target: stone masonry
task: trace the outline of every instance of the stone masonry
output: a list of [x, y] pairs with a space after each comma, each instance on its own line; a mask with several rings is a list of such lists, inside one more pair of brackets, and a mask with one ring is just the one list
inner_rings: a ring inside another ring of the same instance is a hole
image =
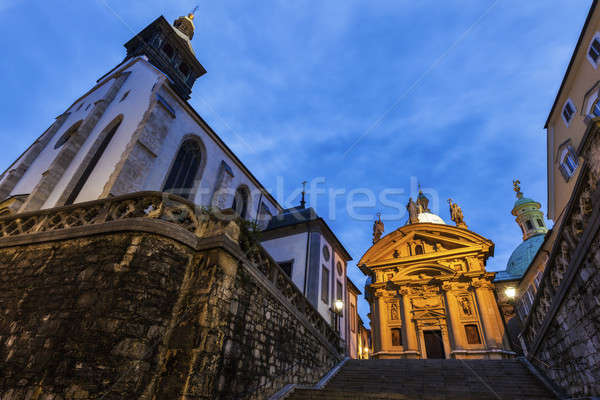
[[199, 399], [266, 398], [288, 383], [313, 384], [340, 360], [339, 344], [333, 331], [303, 297], [299, 297], [263, 250], [244, 234], [238, 240], [235, 227], [205, 220], [185, 212], [191, 205], [179, 197], [147, 195], [142, 202], [135, 198], [102, 200], [34, 213], [0, 219], [0, 395], [3, 400], [135, 399]]
[[520, 336], [524, 350], [531, 363], [543, 372], [570, 397], [600, 396], [600, 194], [600, 119], [596, 118], [591, 123], [587, 134], [578, 151], [584, 160], [578, 180], [560, 226], [554, 227], [558, 232], [533, 305]]

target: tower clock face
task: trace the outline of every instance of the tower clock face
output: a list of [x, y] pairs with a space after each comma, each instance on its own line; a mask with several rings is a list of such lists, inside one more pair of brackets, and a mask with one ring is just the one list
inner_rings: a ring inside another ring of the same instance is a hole
[[324, 261], [329, 261], [330, 259], [330, 251], [328, 247], [328, 246], [324, 245], [326, 246], [323, 246], [322, 254], [323, 252], [323, 258], [326, 260]]

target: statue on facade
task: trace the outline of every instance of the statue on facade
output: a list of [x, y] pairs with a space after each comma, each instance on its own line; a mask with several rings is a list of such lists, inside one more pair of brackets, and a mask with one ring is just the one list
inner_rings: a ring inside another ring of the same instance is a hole
[[399, 312], [397, 303], [392, 303], [390, 309], [390, 319], [393, 320], [399, 320]]
[[467, 316], [471, 316], [472, 315], [472, 311], [470, 303], [467, 297], [460, 297], [459, 299], [459, 303], [461, 306], [463, 314]]
[[451, 220], [454, 221], [457, 227], [465, 228], [466, 230], [467, 226], [464, 221], [464, 217], [461, 209], [458, 205], [458, 204], [452, 202], [452, 199], [448, 199], [449, 207], [450, 205], [450, 210]]
[[372, 241], [374, 245], [377, 241], [379, 241], [384, 231], [384, 224], [381, 220], [381, 213], [377, 213], [378, 220], [374, 221], [373, 228], [373, 239]]
[[409, 215], [409, 224], [413, 224], [418, 223], [418, 211], [416, 203], [411, 199], [413, 198], [409, 198], [409, 201], [406, 207], [408, 211]]

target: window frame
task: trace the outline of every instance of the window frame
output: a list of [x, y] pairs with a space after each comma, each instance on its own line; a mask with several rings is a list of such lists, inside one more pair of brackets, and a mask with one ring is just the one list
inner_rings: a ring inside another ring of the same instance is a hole
[[[594, 69], [597, 69], [600, 64], [600, 36], [600, 32], [596, 32], [590, 41], [586, 52], [586, 56], [588, 60], [592, 65]], [[599, 48], [599, 49], [594, 49], [598, 53], [598, 57], [595, 61], [590, 54], [591, 50], [593, 49], [593, 45], [595, 41], [598, 42]]]
[[[194, 178], [192, 187], [189, 192], [189, 197], [183, 197], [190, 201], [195, 202], [195, 198], [197, 193], [198, 188], [202, 179], [207, 160], [207, 155], [206, 148], [202, 139], [198, 135], [192, 134], [183, 136], [176, 150], [172, 156], [169, 167], [166, 174], [165, 173], [161, 187], [161, 191], [165, 192], [166, 183], [174, 166], [180, 151], [183, 145], [190, 140], [194, 141], [199, 145], [200, 153], [200, 164], [197, 170]], [[168, 192], [178, 195], [178, 193]]]
[[[464, 329], [467, 342], [470, 345], [481, 345], [482, 343], [480, 331], [478, 325], [479, 324], [472, 323], [468, 324], [464, 324]], [[477, 342], [470, 340], [474, 337], [468, 333], [470, 328], [474, 328], [474, 333], [476, 333], [477, 337]]]
[[[247, 185], [242, 184], [237, 187], [235, 191], [231, 208], [243, 219], [247, 219], [251, 213], [250, 214], [251, 202], [250, 195], [250, 191]], [[241, 198], [242, 202], [242, 210], [238, 210], [238, 206], [239, 198]]]
[[[391, 345], [394, 347], [402, 347], [403, 345], [402, 328], [400, 327], [392, 327], [391, 329], [390, 327], [391, 339]], [[399, 344], [394, 344], [394, 332], [398, 332], [398, 334]]]
[[[563, 177], [567, 182], [575, 175], [577, 170], [579, 166], [579, 158], [574, 149], [570, 144], [568, 141], [559, 147], [558, 155], [558, 159], [559, 169]], [[571, 160], [572, 162], [567, 162], [567, 160]]]
[[69, 141], [69, 140], [73, 135], [77, 133], [83, 122], [83, 118], [74, 123], [67, 129], [63, 132], [63, 133], [56, 141], [54, 145], [54, 149], [56, 150], [60, 148]]
[[323, 264], [322, 266], [321, 273], [321, 299], [325, 304], [329, 304], [330, 294], [330, 288], [329, 290], [330, 282], [330, 272], [328, 268]]
[[[577, 108], [573, 102], [570, 98], [568, 98], [563, 105], [561, 109], [561, 116], [566, 126], [569, 127], [569, 126], [577, 112]], [[564, 114], [567, 107], [569, 105], [572, 109], [572, 113], [571, 113], [569, 118], [567, 119]]]
[[[279, 266], [287, 276], [291, 279], [292, 279], [294, 268], [294, 259], [290, 259], [292, 260], [289, 260], [278, 262], [277, 263]], [[284, 265], [289, 265], [289, 274], [283, 266]]]

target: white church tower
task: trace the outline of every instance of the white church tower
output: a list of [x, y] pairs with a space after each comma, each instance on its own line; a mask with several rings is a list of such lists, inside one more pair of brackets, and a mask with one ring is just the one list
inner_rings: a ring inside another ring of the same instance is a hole
[[215, 205], [221, 208], [234, 208], [246, 219], [267, 222], [270, 216], [279, 212], [282, 208], [208, 125], [187, 102], [195, 80], [207, 72], [196, 58], [190, 42], [194, 33], [193, 14], [178, 18], [172, 26], [161, 16], [125, 44], [127, 54], [124, 60], [107, 74], [101, 77], [91, 89], [75, 102], [5, 171], [0, 180], [0, 213], [5, 214], [38, 210], [141, 191], [163, 191], [175, 193], [201, 206]]
[[351, 257], [325, 222], [312, 208], [298, 207], [284, 210], [187, 101], [190, 96], [194, 82], [207, 72], [196, 58], [191, 42], [194, 33], [193, 14], [178, 18], [172, 26], [161, 16], [126, 43], [127, 54], [124, 60], [96, 82], [90, 90], [74, 102], [0, 177], [0, 216], [52, 208], [144, 191], [170, 192], [183, 197], [202, 207], [234, 210], [243, 219], [256, 223], [263, 231], [263, 246], [326, 320], [336, 324], [342, 337], [346, 336], [348, 313], [334, 314], [333, 308], [337, 300], [346, 301], [346, 267]]

